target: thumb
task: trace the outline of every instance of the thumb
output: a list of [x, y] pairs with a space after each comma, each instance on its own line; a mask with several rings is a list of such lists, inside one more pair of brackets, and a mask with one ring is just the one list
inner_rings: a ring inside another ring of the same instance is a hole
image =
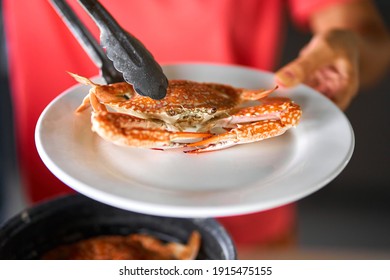
[[327, 64], [331, 63], [334, 59], [335, 55], [331, 48], [321, 40], [317, 40], [314, 38], [300, 53], [299, 57], [294, 60], [286, 65], [276, 72], [276, 82], [281, 86], [287, 87], [291, 87], [296, 85], [307, 81], [311, 78], [315, 71], [319, 69]]

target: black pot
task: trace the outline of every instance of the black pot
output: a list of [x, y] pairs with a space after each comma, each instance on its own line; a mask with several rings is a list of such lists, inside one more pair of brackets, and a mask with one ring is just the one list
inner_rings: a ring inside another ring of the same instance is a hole
[[77, 194], [62, 197], [42, 203], [24, 211], [4, 224], [0, 229], [0, 259], [38, 259], [47, 251], [60, 245], [72, 243], [80, 240], [100, 235], [124, 235], [142, 232], [151, 234], [164, 241], [172, 241], [186, 243], [190, 233], [194, 230], [198, 230], [202, 237], [202, 241], [198, 259], [214, 259], [218, 260], [229, 259], [236, 259], [236, 252], [233, 242], [222, 226], [214, 219], [192, 219], [161, 217], [131, 212], [106, 205], [95, 201], [81, 195]]

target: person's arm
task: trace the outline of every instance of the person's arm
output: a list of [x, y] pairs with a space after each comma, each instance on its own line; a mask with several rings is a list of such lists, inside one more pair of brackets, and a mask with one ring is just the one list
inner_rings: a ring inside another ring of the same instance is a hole
[[315, 88], [331, 98], [341, 109], [346, 109], [357, 92], [360, 85], [365, 86], [372, 85], [380, 79], [385, 73], [390, 64], [390, 36], [386, 27], [373, 3], [367, 0], [360, 0], [330, 6], [314, 13], [310, 19], [310, 27], [314, 37], [305, 48], [300, 52], [299, 57], [278, 71], [276, 75], [278, 82], [282, 85], [289, 87], [301, 82], [305, 83]]

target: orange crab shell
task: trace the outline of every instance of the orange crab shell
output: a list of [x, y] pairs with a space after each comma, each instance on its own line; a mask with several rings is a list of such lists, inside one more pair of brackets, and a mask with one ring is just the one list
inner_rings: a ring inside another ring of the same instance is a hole
[[[268, 90], [259, 89], [255, 90], [235, 88], [227, 85], [211, 83], [203, 83], [181, 80], [170, 80], [167, 95], [163, 100], [156, 100], [136, 94], [131, 85], [124, 83], [120, 83], [109, 85], [98, 85], [86, 78], [72, 74], [79, 82], [92, 86], [89, 93], [77, 111], [81, 111], [91, 104], [93, 108], [92, 117], [93, 130], [103, 138], [118, 145], [163, 149], [178, 147], [188, 147], [194, 149], [188, 152], [197, 153], [221, 149], [235, 145], [259, 141], [280, 135], [290, 128], [298, 124], [302, 112], [299, 106], [288, 98], [273, 98], [267, 97], [278, 87]], [[244, 107], [244, 101], [259, 100], [261, 104]], [[114, 113], [107, 111], [106, 106], [118, 111]]]
[[240, 103], [240, 90], [230, 86], [211, 83], [197, 83], [181, 80], [170, 80], [166, 97], [160, 100], [154, 100], [150, 98], [136, 94], [131, 85], [124, 83], [115, 84], [96, 88], [94, 92], [100, 102], [112, 108], [117, 111], [145, 119], [159, 119], [168, 124], [177, 124], [179, 130], [183, 130], [189, 127], [196, 127], [214, 118], [225, 114]]

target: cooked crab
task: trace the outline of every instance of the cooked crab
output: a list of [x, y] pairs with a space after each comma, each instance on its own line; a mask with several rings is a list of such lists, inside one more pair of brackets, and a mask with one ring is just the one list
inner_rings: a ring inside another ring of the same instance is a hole
[[135, 233], [123, 236], [119, 235], [111, 235], [92, 237], [69, 244], [61, 245], [45, 253], [41, 258], [45, 260], [135, 260], [192, 260], [197, 257], [201, 243], [201, 237], [199, 231], [193, 231], [189, 237], [188, 242], [184, 244], [176, 242], [164, 242], [149, 234]]
[[[129, 83], [119, 83], [107, 85], [99, 85], [86, 78], [70, 73], [80, 83], [93, 86], [76, 112], [84, 111], [91, 104], [93, 109], [92, 118], [92, 129], [105, 139], [120, 145], [164, 149], [171, 147], [192, 147], [185, 152], [196, 153], [226, 148], [233, 145], [258, 141], [282, 134], [288, 129], [298, 124], [301, 114], [301, 108], [288, 98], [271, 98], [267, 96], [277, 88], [269, 90], [255, 90], [236, 88], [226, 85], [211, 83], [201, 83], [183, 80], [170, 80], [166, 97], [161, 100], [155, 100], [137, 94]], [[244, 107], [246, 102], [257, 99], [262, 103], [256, 106]], [[116, 111], [112, 112], [107, 110], [106, 106]]]

